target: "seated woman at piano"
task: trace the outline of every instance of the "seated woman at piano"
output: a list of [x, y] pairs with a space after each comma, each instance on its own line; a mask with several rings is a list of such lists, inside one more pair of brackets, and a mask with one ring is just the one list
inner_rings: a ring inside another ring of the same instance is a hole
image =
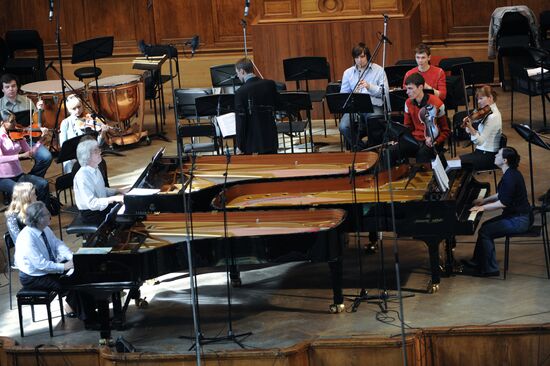
[[474, 200], [474, 206], [469, 210], [474, 212], [483, 211], [491, 211], [503, 208], [502, 214], [483, 223], [478, 232], [478, 236], [472, 259], [463, 263], [474, 270], [473, 275], [484, 277], [500, 276], [499, 268], [495, 253], [494, 239], [503, 237], [509, 234], [520, 233], [528, 230], [533, 220], [532, 211], [528, 199], [524, 178], [518, 168], [520, 157], [517, 151], [511, 147], [506, 147], [499, 150], [495, 157], [494, 164], [502, 170], [503, 175], [497, 187], [497, 193], [487, 198]]
[[101, 151], [96, 140], [88, 139], [79, 143], [76, 153], [78, 161], [81, 167], [74, 177], [74, 189], [76, 205], [80, 211], [81, 216], [84, 223], [99, 225], [104, 219], [114, 205], [118, 202], [123, 202], [123, 194], [127, 192], [121, 189], [117, 189], [106, 187], [103, 176], [98, 167], [102, 160]]
[[[86, 134], [94, 131], [98, 133], [97, 141], [100, 146], [104, 144], [107, 138], [109, 126], [99, 121], [94, 122], [90, 115], [83, 116], [83, 107], [82, 102], [77, 95], [71, 94], [66, 99], [66, 106], [70, 115], [62, 121], [60, 125], [59, 140], [60, 145], [64, 145], [64, 142], [72, 138]], [[63, 170], [65, 174], [71, 172], [77, 160], [71, 160], [63, 163]], [[107, 176], [107, 171], [105, 162], [100, 163], [100, 168], [104, 174], [105, 180]]]
[[501, 114], [496, 104], [497, 94], [490, 86], [485, 85], [476, 90], [476, 96], [478, 104], [478, 111], [473, 113], [473, 116], [477, 114], [481, 119], [474, 121], [468, 116], [464, 118], [463, 125], [471, 140], [475, 147], [474, 152], [460, 156], [461, 165], [467, 164], [471, 164], [474, 170], [485, 170], [494, 169], [495, 156], [500, 148], [500, 143], [502, 132], [502, 119]]
[[26, 210], [29, 205], [37, 201], [36, 191], [32, 183], [28, 182], [19, 182], [14, 187], [12, 195], [12, 199], [5, 213], [6, 219], [6, 225], [14, 244], [15, 243], [20, 232], [25, 226], [26, 214]]
[[[47, 180], [42, 177], [45, 172], [43, 164], [44, 162], [37, 158], [35, 154], [44, 148], [40, 140], [31, 148], [24, 137], [15, 140], [10, 137], [10, 132], [15, 129], [15, 115], [11, 112], [7, 110], [0, 110], [0, 116], [1, 120], [0, 127], [0, 191], [6, 192], [11, 196], [14, 186], [19, 182], [29, 182], [33, 184], [36, 189], [38, 199], [49, 205], [49, 185]], [[24, 173], [20, 160], [35, 158], [34, 166], [28, 174]]]

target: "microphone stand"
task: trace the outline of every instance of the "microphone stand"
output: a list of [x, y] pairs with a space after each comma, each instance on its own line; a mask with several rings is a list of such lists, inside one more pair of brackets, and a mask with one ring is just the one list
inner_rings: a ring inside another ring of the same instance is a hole
[[[196, 290], [197, 286], [193, 263], [193, 257], [191, 245], [192, 237], [192, 224], [191, 220], [192, 214], [188, 199], [190, 200], [191, 192], [186, 197], [185, 186], [185, 178], [183, 172], [183, 145], [178, 135], [177, 142], [178, 163], [181, 171], [180, 179], [183, 190], [182, 195], [184, 211], [187, 214], [185, 224], [185, 228], [186, 234], [185, 238], [189, 275], [189, 285], [191, 293], [192, 312], [195, 338], [195, 347], [196, 365], [201, 366], [201, 343], [202, 335], [200, 329], [198, 307], [199, 309], [198, 297]], [[170, 82], [173, 100], [173, 105], [176, 106], [176, 95], [174, 91], [174, 83], [172, 73], [172, 63], [170, 63]], [[176, 133], [178, 132], [178, 123], [177, 108], [173, 108]]]
[[[247, 41], [247, 23], [246, 19], [242, 18], [244, 19], [239, 20], [243, 30], [243, 38], [244, 54], [245, 58], [248, 58]], [[250, 60], [255, 70], [262, 79], [264, 79], [263, 75], [261, 73], [256, 65], [253, 60]], [[246, 12], [245, 14], [245, 18], [247, 16]]]
[[226, 336], [207, 340], [204, 344], [208, 344], [227, 340], [235, 343], [244, 349], [245, 347], [238, 338], [251, 336], [253, 332], [248, 332], [237, 334], [234, 333], [232, 323], [231, 285], [231, 268], [235, 268], [235, 259], [233, 249], [233, 240], [229, 238], [228, 231], [227, 211], [226, 202], [226, 191], [229, 166], [231, 157], [227, 143], [225, 149], [226, 153], [226, 165], [224, 175], [224, 181], [222, 186], [221, 195], [222, 208], [223, 216], [224, 242], [226, 250], [226, 256], [225, 260], [226, 264], [226, 285], [227, 299], [228, 331]]
[[[353, 113], [351, 113], [350, 118], [352, 137], [352, 144], [353, 156], [351, 165], [349, 169], [349, 175], [352, 188], [352, 203], [355, 219], [355, 236], [359, 269], [359, 279], [361, 287], [360, 293], [354, 298], [351, 311], [355, 312], [362, 301], [368, 301], [372, 299], [378, 299], [378, 297], [369, 296], [367, 291], [364, 286], [364, 275], [362, 262], [360, 237], [361, 221], [359, 207], [357, 199], [356, 176], [355, 164], [357, 153], [357, 144], [359, 139], [358, 122], [353, 121]], [[350, 99], [353, 103], [352, 97], [363, 77], [372, 64], [374, 59], [377, 55], [381, 47], [382, 39], [380, 39], [377, 44], [374, 51], [365, 68], [359, 76], [358, 80], [345, 101], [343, 105], [342, 110], [346, 109], [350, 103]]]
[[[392, 224], [393, 240], [393, 246], [394, 262], [396, 277], [396, 283], [398, 294], [400, 321], [400, 328], [402, 347], [403, 365], [408, 366], [405, 333], [405, 319], [403, 301], [403, 297], [400, 279], [399, 248], [398, 246], [395, 215], [395, 203], [393, 197], [393, 193], [391, 169], [391, 162], [389, 150], [386, 154], [386, 162], [388, 174], [388, 187], [390, 195], [391, 220]], [[385, 92], [387, 91], [383, 90], [383, 98], [384, 114], [386, 121], [386, 128], [384, 140], [387, 141], [389, 138], [389, 128], [391, 120], [389, 113], [388, 102]], [[382, 67], [385, 68], [386, 54], [386, 45], [389, 41], [387, 34], [387, 28], [389, 17], [384, 13], [384, 28], [381, 42], [383, 39], [383, 56]], [[388, 295], [386, 287], [385, 270], [383, 272], [383, 281], [384, 289], [382, 296], [384, 303], [385, 310], [387, 313], [387, 301]], [[381, 259], [383, 264], [383, 245], [381, 245]], [[383, 148], [382, 146], [379, 153], [383, 154]], [[383, 89], [385, 89], [384, 84]]]

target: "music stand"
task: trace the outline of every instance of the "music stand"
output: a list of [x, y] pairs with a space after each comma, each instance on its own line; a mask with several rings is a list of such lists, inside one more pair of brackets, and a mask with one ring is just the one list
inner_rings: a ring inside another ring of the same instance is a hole
[[238, 86], [243, 84], [237, 76], [235, 68], [235, 64], [223, 64], [225, 65], [211, 66], [210, 70], [212, 85], [214, 87], [232, 87], [234, 93], [235, 93], [237, 84]]
[[[92, 60], [94, 69], [96, 68], [96, 60], [102, 58], [111, 57], [113, 53], [114, 41], [114, 36], [109, 36], [107, 37], [102, 37], [91, 39], [74, 44], [73, 46], [71, 63], [78, 63]], [[96, 90], [99, 90], [98, 81], [98, 77], [96, 73], [94, 76]], [[101, 112], [100, 99], [98, 95], [97, 101], [98, 111]]]
[[98, 132], [92, 131], [91, 132], [81, 135], [72, 138], [67, 140], [62, 144], [56, 159], [57, 164], [77, 158], [76, 154], [76, 150], [79, 143], [81, 139], [85, 136], [90, 135], [97, 139]]
[[544, 141], [540, 135], [536, 132], [532, 130], [528, 125], [522, 124], [512, 123], [512, 127], [524, 140], [528, 142], [529, 146], [529, 166], [530, 170], [531, 192], [532, 206], [535, 206], [534, 180], [532, 157], [532, 144], [543, 148], [550, 151], [550, 145]]
[[327, 103], [329, 110], [332, 114], [341, 114], [349, 113], [351, 126], [353, 144], [352, 149], [356, 150], [356, 147], [359, 137], [354, 135], [359, 132], [358, 125], [359, 121], [355, 120], [355, 114], [360, 113], [373, 113], [373, 108], [370, 95], [365, 93], [334, 93], [332, 94], [327, 94], [326, 97]]
[[306, 81], [306, 91], [309, 91], [307, 80], [315, 80], [330, 79], [327, 65], [328, 65], [326, 57], [308, 56], [310, 57], [301, 57], [286, 59], [283, 60], [283, 64], [285, 79], [285, 81], [296, 81], [297, 88], [299, 89], [299, 81], [304, 80]]
[[198, 97], [195, 100], [195, 108], [197, 117], [206, 116], [213, 116], [220, 115], [232, 112], [235, 112], [235, 94], [213, 94], [215, 95], [210, 95]]
[[[291, 152], [294, 153], [294, 147], [292, 137], [293, 130], [292, 127], [292, 122], [289, 117], [294, 113], [299, 116], [299, 112], [302, 110], [306, 110], [307, 121], [309, 128], [309, 132], [311, 152], [314, 152], [314, 146], [312, 130], [311, 113], [312, 106], [310, 94], [306, 92], [280, 92], [278, 98], [278, 104], [275, 109], [282, 111], [286, 111], [289, 118], [289, 132], [291, 139]], [[307, 143], [306, 139], [305, 146], [305, 151], [308, 152]]]

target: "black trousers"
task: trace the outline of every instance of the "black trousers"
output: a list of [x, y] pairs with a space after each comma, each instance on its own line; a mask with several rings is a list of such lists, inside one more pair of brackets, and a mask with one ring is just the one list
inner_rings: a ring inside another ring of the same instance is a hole
[[94, 299], [90, 296], [84, 293], [74, 290], [67, 290], [60, 279], [61, 275], [55, 274], [50, 274], [42, 276], [30, 276], [20, 271], [20, 281], [24, 289], [35, 290], [57, 291], [62, 296], [66, 296], [66, 302], [76, 314], [79, 319], [86, 321], [95, 320], [96, 316]]

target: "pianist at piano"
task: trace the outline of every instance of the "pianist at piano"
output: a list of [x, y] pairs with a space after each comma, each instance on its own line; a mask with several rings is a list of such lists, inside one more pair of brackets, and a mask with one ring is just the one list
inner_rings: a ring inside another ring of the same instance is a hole
[[[73, 255], [64, 242], [58, 239], [50, 228], [51, 215], [43, 202], [37, 201], [28, 206], [27, 211], [26, 226], [20, 233], [16, 243], [15, 260], [19, 269], [19, 278], [24, 289], [31, 289], [52, 290], [63, 293], [63, 287], [60, 281], [60, 277], [65, 272], [73, 268]], [[94, 315], [93, 302], [84, 295], [70, 289], [66, 295], [68, 316], [73, 313], [82, 320], [89, 320]]]
[[107, 214], [116, 202], [122, 202], [124, 190], [120, 189], [105, 187], [105, 182], [102, 174], [98, 167], [102, 160], [101, 151], [96, 140], [85, 140], [80, 142], [77, 148], [77, 158], [81, 167], [75, 175], [74, 180], [74, 187], [75, 201], [80, 212], [83, 223], [96, 224], [101, 223]]
[[474, 200], [474, 205], [470, 210], [474, 212], [504, 209], [501, 215], [484, 222], [479, 230], [472, 260], [464, 262], [476, 271], [472, 274], [486, 277], [500, 275], [498, 263], [496, 259], [494, 239], [503, 237], [509, 234], [519, 233], [527, 231], [532, 221], [532, 211], [528, 199], [525, 183], [522, 175], [518, 168], [520, 157], [517, 151], [511, 147], [506, 147], [499, 150], [495, 158], [495, 164], [502, 170], [503, 175], [498, 185], [496, 194], [483, 199]]

